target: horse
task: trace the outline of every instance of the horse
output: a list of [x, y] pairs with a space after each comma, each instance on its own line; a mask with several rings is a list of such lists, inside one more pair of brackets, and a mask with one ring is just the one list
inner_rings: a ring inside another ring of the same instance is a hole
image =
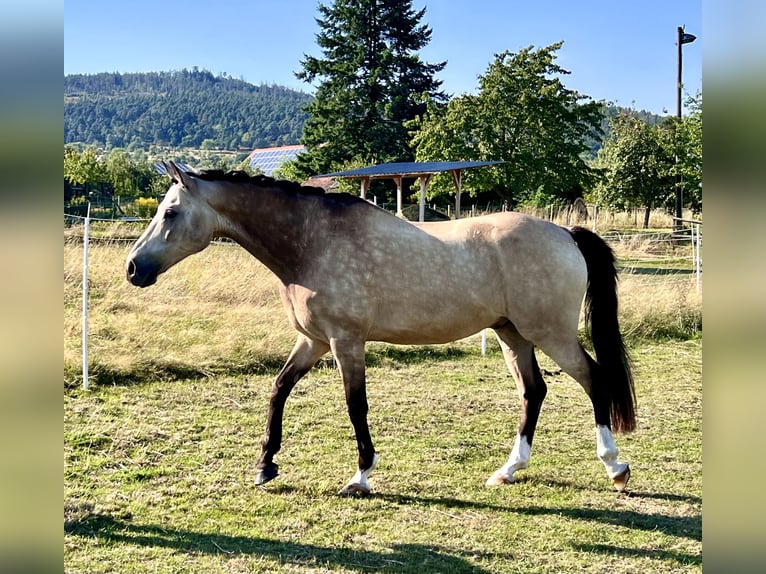
[[[613, 251], [597, 234], [580, 227], [565, 228], [538, 218], [510, 211], [443, 222], [409, 223], [358, 197], [238, 171], [198, 170], [166, 161], [161, 164], [172, 183], [152, 219], [125, 259], [127, 280], [137, 287], [148, 287], [176, 263], [208, 246], [214, 238], [230, 238], [269, 268], [278, 278], [284, 311], [298, 335], [295, 345], [273, 383], [255, 483], [260, 486], [279, 476], [279, 466], [273, 459], [282, 446], [284, 403], [299, 380], [330, 350], [337, 362], [358, 450], [358, 469], [339, 494], [349, 496], [370, 494], [369, 477], [379, 460], [369, 431], [365, 370], [365, 342], [380, 341], [395, 344], [442, 344], [465, 338], [488, 328], [493, 329], [517, 388], [521, 404], [521, 417], [509, 458], [485, 483], [490, 486], [515, 483], [515, 472], [528, 466], [535, 429], [547, 388], [534, 354], [537, 346], [580, 384], [591, 401], [595, 420], [596, 452], [616, 490], [624, 491], [630, 477], [630, 464], [619, 460], [613, 432], [631, 432], [636, 426], [634, 381], [618, 321], [617, 274]], [[582, 310], [596, 357], [595, 361], [578, 340], [579, 318]]]

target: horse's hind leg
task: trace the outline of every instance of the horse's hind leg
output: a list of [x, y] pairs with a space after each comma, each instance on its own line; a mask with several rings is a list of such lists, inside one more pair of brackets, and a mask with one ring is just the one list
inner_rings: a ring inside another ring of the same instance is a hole
[[611, 429], [610, 414], [609, 382], [605, 378], [600, 365], [590, 357], [575, 338], [571, 340], [549, 340], [540, 343], [540, 348], [581, 385], [588, 395], [593, 405], [596, 428], [596, 437], [597, 453], [615, 487], [619, 492], [624, 490], [630, 477], [629, 464], [618, 460], [619, 451], [615, 443]]
[[329, 349], [329, 345], [323, 342], [310, 339], [300, 334], [298, 339], [289, 357], [272, 385], [266, 429], [262, 444], [262, 454], [257, 465], [258, 472], [255, 481], [257, 485], [261, 485], [275, 478], [278, 474], [278, 465], [273, 462], [273, 458], [280, 449], [282, 440], [282, 425], [285, 402], [295, 385]]
[[508, 461], [487, 480], [487, 485], [509, 484], [515, 482], [514, 473], [520, 469], [526, 468], [529, 461], [532, 442], [542, 404], [547, 392], [547, 387], [541, 375], [534, 351], [534, 345], [522, 337], [510, 322], [503, 326], [495, 329], [507, 365], [513, 376], [516, 383], [522, 407], [521, 418], [513, 448]]

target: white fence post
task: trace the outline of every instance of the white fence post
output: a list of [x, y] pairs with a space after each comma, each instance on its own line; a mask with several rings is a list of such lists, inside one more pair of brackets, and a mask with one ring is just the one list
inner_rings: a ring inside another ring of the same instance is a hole
[[597, 203], [593, 207], [593, 215], [592, 230], [595, 234], [597, 231], [598, 208], [598, 207]]
[[692, 226], [693, 233], [696, 226], [696, 247], [693, 252], [694, 252], [695, 260], [694, 259], [696, 278], [696, 286], [698, 295], [701, 291], [701, 224]]
[[88, 263], [89, 241], [90, 209], [90, 203], [89, 201], [86, 216], [84, 222], [83, 245], [83, 267], [82, 290], [82, 363], [83, 387], [86, 391], [89, 387], [88, 358]]
[[[701, 293], [701, 237], [702, 221], [696, 220], [688, 220], [673, 217], [674, 225], [680, 225], [688, 222], [690, 229], [691, 248], [692, 262], [696, 279], [696, 290], [698, 294]], [[680, 236], [674, 235], [675, 239]]]

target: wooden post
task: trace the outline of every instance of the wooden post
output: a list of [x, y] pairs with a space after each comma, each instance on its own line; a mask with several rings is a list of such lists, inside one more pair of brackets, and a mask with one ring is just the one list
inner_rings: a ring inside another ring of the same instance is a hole
[[361, 178], [360, 183], [360, 196], [362, 199], [366, 199], [366, 195], [369, 190], [370, 182], [370, 178]]
[[429, 174], [425, 175], [420, 175], [420, 185], [419, 208], [419, 221], [421, 222], [425, 221], [425, 193], [428, 185], [432, 176], [433, 175]]
[[462, 170], [456, 169], [451, 171], [456, 187], [455, 219], [459, 219], [461, 214], [461, 206], [460, 202], [461, 198], [462, 174]]

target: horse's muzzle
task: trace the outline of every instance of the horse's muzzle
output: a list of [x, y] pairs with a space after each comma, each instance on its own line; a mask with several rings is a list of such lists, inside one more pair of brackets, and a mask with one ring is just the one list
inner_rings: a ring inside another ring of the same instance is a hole
[[155, 266], [137, 263], [135, 259], [129, 259], [126, 264], [126, 276], [128, 281], [132, 284], [139, 287], [147, 287], [156, 283], [158, 274]]

